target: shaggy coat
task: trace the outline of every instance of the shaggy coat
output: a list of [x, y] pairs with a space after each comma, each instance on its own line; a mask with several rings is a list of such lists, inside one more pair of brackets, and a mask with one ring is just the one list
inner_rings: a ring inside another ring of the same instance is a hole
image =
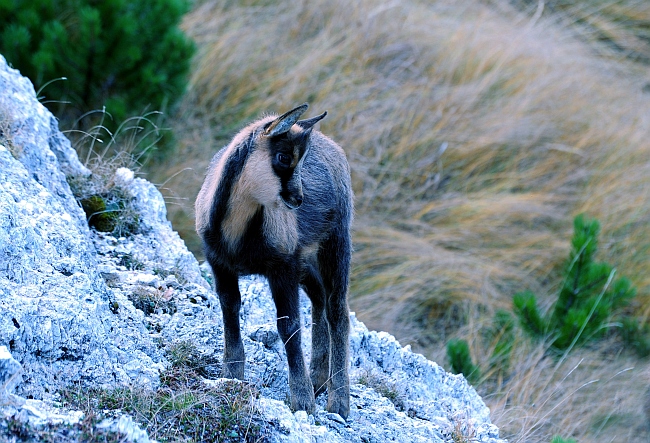
[[[203, 241], [206, 258], [212, 269], [224, 320], [224, 376], [242, 379], [244, 375], [244, 350], [240, 334], [239, 314], [241, 302], [238, 280], [239, 275], [260, 274], [268, 279], [277, 311], [277, 329], [286, 349], [292, 407], [297, 410], [315, 411], [314, 395], [328, 389], [328, 410], [347, 418], [349, 411], [348, 345], [349, 315], [347, 296], [351, 251], [350, 229], [353, 213], [349, 167], [343, 151], [335, 142], [312, 128], [326, 113], [307, 120], [297, 120], [308, 107], [304, 104], [280, 116], [268, 116], [248, 125], [214, 156], [196, 201], [196, 228]], [[302, 353], [298, 291], [302, 285], [312, 302], [312, 352], [309, 378]]]

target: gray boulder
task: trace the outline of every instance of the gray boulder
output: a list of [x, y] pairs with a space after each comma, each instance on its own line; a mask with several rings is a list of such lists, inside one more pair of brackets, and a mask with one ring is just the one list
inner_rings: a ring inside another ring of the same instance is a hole
[[[164, 201], [155, 186], [124, 169], [117, 170], [112, 180], [128, 198], [139, 219], [137, 232], [123, 238], [90, 230], [65, 177], [89, 177], [91, 173], [80, 163], [68, 140], [58, 130], [55, 118], [37, 101], [32, 85], [0, 57], [0, 151], [0, 389], [0, 416], [20, 417], [35, 425], [60, 421], [71, 423], [80, 419], [79, 412], [54, 409], [57, 389], [76, 383], [86, 386], [112, 387], [137, 384], [155, 388], [159, 383], [159, 373], [169, 365], [159, 344], [189, 339], [201, 353], [219, 363], [223, 349], [221, 316], [217, 298], [205, 280], [206, 268], [201, 268], [167, 220]], [[275, 310], [266, 281], [260, 277], [241, 278], [243, 335], [247, 358], [246, 378], [262, 392], [257, 404], [263, 422], [268, 424], [267, 440], [273, 442], [379, 442], [390, 441], [439, 442], [452, 441], [459, 430], [479, 442], [500, 442], [497, 428], [491, 424], [487, 406], [461, 376], [451, 375], [434, 363], [400, 345], [389, 333], [369, 331], [351, 312], [351, 413], [347, 422], [325, 410], [325, 396], [319, 396], [317, 413], [291, 412], [286, 403], [288, 392], [286, 358], [275, 328]], [[148, 441], [146, 434], [128, 415], [103, 422], [101, 426], [121, 433], [128, 441]], [[310, 330], [310, 307], [307, 297], [301, 293], [305, 353], [309, 356]], [[219, 383], [217, 363], [212, 377], [204, 383]]]

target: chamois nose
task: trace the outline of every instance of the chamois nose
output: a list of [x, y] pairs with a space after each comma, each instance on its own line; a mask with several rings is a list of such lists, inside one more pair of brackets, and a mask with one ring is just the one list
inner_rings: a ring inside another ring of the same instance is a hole
[[303, 197], [300, 195], [292, 195], [289, 193], [282, 192], [280, 195], [282, 200], [286, 206], [290, 209], [297, 209], [301, 205], [303, 201]]

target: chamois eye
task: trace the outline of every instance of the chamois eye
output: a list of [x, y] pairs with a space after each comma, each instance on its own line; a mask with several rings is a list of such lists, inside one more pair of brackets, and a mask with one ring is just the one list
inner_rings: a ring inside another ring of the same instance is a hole
[[282, 153], [278, 153], [277, 155], [277, 159], [280, 164], [284, 166], [290, 166], [291, 162], [291, 158], [289, 155]]

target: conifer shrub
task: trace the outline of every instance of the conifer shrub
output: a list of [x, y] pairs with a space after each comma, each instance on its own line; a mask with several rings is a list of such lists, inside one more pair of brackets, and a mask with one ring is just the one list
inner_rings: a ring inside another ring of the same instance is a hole
[[628, 346], [635, 350], [640, 357], [646, 357], [650, 356], [650, 325], [647, 323], [641, 323], [638, 319], [632, 318], [623, 318], [621, 325], [621, 332], [623, 340], [626, 344]]
[[190, 60], [195, 46], [178, 28], [181, 17], [189, 8], [189, 0], [161, 0], [153, 1], [107, 0], [99, 2], [90, 0], [35, 0], [30, 2], [0, 1], [0, 52], [14, 68], [18, 69], [34, 83], [36, 90], [43, 90], [41, 100], [59, 117], [73, 121], [89, 110], [105, 108], [116, 123], [132, 115], [153, 109], [157, 110], [172, 105], [185, 89]]
[[[571, 251], [565, 266], [563, 282], [556, 301], [547, 314], [539, 310], [536, 295], [530, 291], [522, 291], [513, 297], [514, 312], [521, 328], [527, 335], [539, 339], [550, 339], [550, 349], [560, 353], [566, 351], [612, 332], [618, 332], [625, 346], [634, 351], [641, 357], [650, 356], [650, 325], [630, 316], [626, 309], [637, 293], [626, 277], [616, 277], [617, 270], [607, 263], [597, 262], [594, 258], [598, 248], [599, 221], [580, 215], [574, 219], [574, 232]], [[480, 366], [473, 361], [467, 341], [460, 339], [450, 340], [447, 344], [447, 356], [453, 373], [461, 373], [473, 384], [477, 383], [484, 371], [484, 379], [489, 379], [495, 374], [508, 374], [515, 338], [515, 319], [508, 311], [498, 310], [491, 324], [484, 331], [481, 342], [491, 350], [487, 363]]]
[[[477, 384], [482, 378], [489, 378], [493, 375], [508, 373], [515, 339], [514, 329], [515, 322], [511, 314], [504, 310], [497, 310], [491, 325], [485, 329], [484, 343], [491, 351], [487, 367], [479, 367], [472, 359], [468, 343], [462, 339], [453, 339], [447, 342], [447, 358], [450, 363], [452, 372], [458, 374], [462, 373], [470, 383]], [[486, 370], [484, 375], [482, 369]]]
[[[560, 352], [603, 336], [614, 326], [621, 326], [609, 320], [627, 318], [623, 310], [636, 295], [636, 291], [625, 277], [617, 277], [617, 270], [607, 263], [597, 262], [594, 257], [597, 251], [600, 226], [598, 221], [580, 215], [575, 218], [571, 252], [565, 266], [564, 280], [557, 299], [549, 313], [543, 314], [539, 310], [536, 295], [529, 291], [517, 293], [513, 299], [514, 310], [521, 326], [528, 334], [536, 338], [551, 337], [551, 348]], [[640, 343], [644, 331], [629, 325], [624, 330], [629, 338]]]
[[453, 339], [448, 341], [447, 346], [447, 355], [451, 365], [452, 372], [456, 374], [463, 374], [464, 376], [470, 383], [475, 384], [480, 378], [480, 370], [478, 366], [473, 363], [467, 341], [460, 339]]

